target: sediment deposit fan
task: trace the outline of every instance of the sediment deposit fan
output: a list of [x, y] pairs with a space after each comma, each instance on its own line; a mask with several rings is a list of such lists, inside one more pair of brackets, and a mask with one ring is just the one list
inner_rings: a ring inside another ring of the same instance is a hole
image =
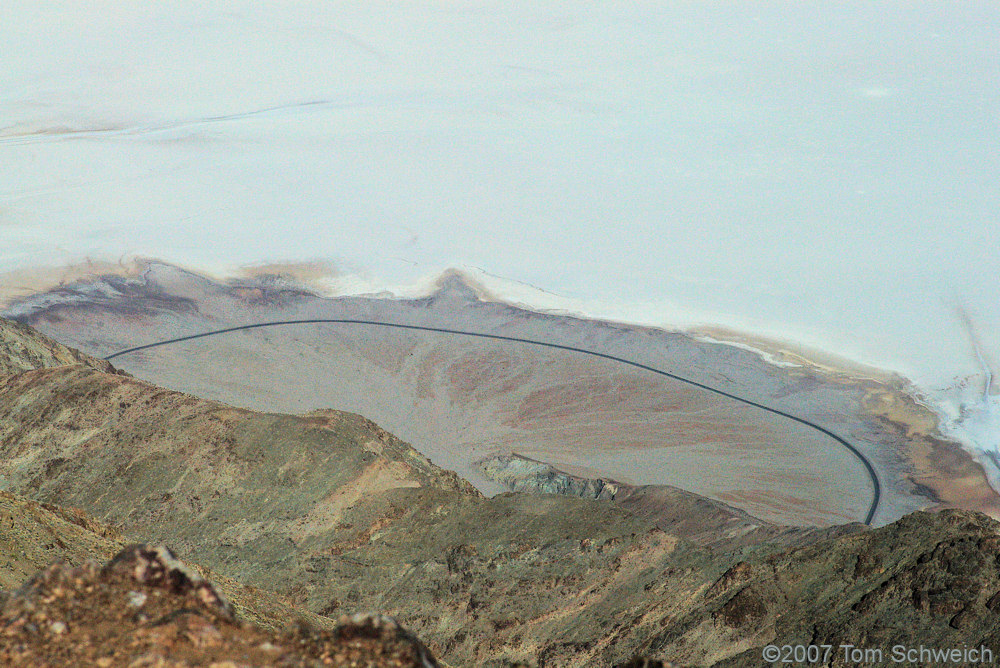
[[441, 333], [515, 342], [568, 351], [605, 359], [637, 368], [725, 397], [806, 426], [832, 439], [858, 459], [865, 469], [870, 479], [873, 493], [871, 502], [863, 522], [870, 526], [879, 507], [881, 495], [881, 486], [873, 465], [855, 446], [826, 428], [808, 420], [725, 391], [651, 366], [608, 354], [577, 347], [517, 337], [434, 327], [345, 318], [341, 319], [310, 319], [271, 321], [231, 327], [163, 340], [126, 349], [108, 355], [104, 358], [109, 361], [117, 357], [148, 349], [165, 346], [181, 342], [240, 331], [271, 327], [311, 324], [333, 324], [364, 325]]

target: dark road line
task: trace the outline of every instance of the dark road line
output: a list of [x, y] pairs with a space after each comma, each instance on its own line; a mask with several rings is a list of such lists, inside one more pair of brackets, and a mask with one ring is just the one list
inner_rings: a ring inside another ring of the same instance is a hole
[[523, 343], [584, 354], [617, 362], [648, 371], [704, 390], [788, 419], [817, 431], [831, 438], [852, 453], [864, 466], [870, 478], [873, 488], [873, 498], [864, 521], [865, 525], [871, 525], [881, 500], [881, 486], [873, 465], [855, 446], [829, 430], [810, 421], [785, 412], [678, 375], [643, 364], [612, 355], [566, 345], [508, 336], [415, 325], [411, 325], [356, 319], [305, 319], [301, 320], [275, 321], [233, 327], [180, 337], [134, 347], [119, 351], [105, 357], [109, 361], [120, 356], [148, 349], [201, 338], [245, 330], [276, 326], [310, 324], [358, 324], [451, 334]]

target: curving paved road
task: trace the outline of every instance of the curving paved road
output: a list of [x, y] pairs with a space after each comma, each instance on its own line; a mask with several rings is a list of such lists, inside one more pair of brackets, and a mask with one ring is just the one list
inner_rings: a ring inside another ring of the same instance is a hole
[[569, 351], [610, 360], [648, 371], [754, 407], [785, 418], [813, 429], [831, 438], [852, 453], [864, 466], [870, 478], [873, 488], [873, 497], [863, 523], [870, 526], [879, 506], [881, 495], [881, 486], [873, 465], [855, 446], [829, 430], [812, 422], [785, 412], [698, 382], [643, 364], [607, 354], [571, 346], [502, 335], [473, 332], [425, 326], [400, 324], [358, 319], [304, 319], [302, 320], [272, 321], [232, 327], [169, 339], [126, 349], [106, 356], [106, 360], [143, 350], [201, 338], [245, 330], [288, 325], [334, 323], [341, 324], [358, 324], [442, 333], [516, 342]]

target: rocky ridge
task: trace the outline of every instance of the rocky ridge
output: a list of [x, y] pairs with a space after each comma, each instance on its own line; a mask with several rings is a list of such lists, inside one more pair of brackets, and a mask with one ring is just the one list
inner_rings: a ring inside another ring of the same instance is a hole
[[97, 359], [58, 343], [36, 332], [26, 325], [0, 317], [0, 377], [28, 370], [78, 364], [109, 373], [118, 373], [109, 362]]
[[512, 492], [555, 494], [574, 496], [591, 499], [614, 500], [623, 488], [623, 484], [612, 480], [584, 478], [561, 471], [548, 464], [515, 454], [494, 456], [479, 462], [479, 467], [487, 477], [503, 484]]

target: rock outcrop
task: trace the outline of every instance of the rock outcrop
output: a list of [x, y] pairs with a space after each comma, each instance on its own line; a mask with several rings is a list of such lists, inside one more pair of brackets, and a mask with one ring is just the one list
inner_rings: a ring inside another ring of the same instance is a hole
[[479, 467], [486, 476], [504, 485], [512, 492], [558, 494], [590, 499], [614, 500], [622, 485], [616, 481], [586, 478], [575, 476], [559, 470], [545, 463], [521, 456], [514, 454], [494, 456], [480, 462]]
[[164, 546], [132, 545], [102, 566], [93, 561], [76, 567], [57, 563], [38, 574], [7, 599], [0, 612], [0, 664], [12, 666], [169, 666], [173, 668], [192, 666], [317, 666], [411, 668], [434, 668], [439, 665], [424, 645], [393, 620], [381, 616], [361, 615], [342, 619], [332, 630], [320, 631], [298, 626], [277, 634], [237, 621], [226, 599], [195, 571], [185, 566]]

